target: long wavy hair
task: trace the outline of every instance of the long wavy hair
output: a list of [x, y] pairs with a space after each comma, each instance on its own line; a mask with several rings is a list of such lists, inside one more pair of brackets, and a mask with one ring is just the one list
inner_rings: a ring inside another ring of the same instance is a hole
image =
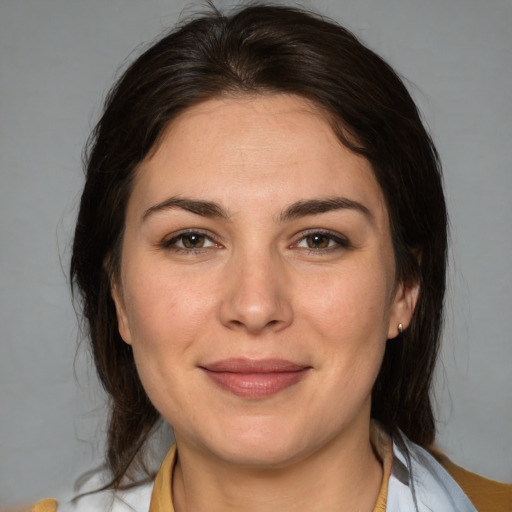
[[371, 414], [393, 434], [400, 430], [423, 447], [434, 441], [435, 429], [430, 393], [442, 322], [447, 242], [447, 217], [438, 155], [408, 90], [391, 67], [344, 28], [334, 22], [296, 8], [255, 4], [225, 15], [212, 8], [163, 36], [131, 64], [108, 94], [102, 116], [90, 137], [86, 150], [85, 167], [86, 179], [77, 220], [71, 263], [72, 287], [79, 297], [97, 372], [110, 401], [107, 462], [113, 477], [108, 487], [119, 488], [144, 454], [144, 446], [160, 417], [144, 391], [138, 376], [131, 349], [120, 337], [109, 284], [118, 277], [126, 208], [138, 166], [145, 159], [171, 121], [189, 107], [218, 95], [283, 93], [297, 95], [313, 102], [326, 116], [342, 144], [369, 160], [385, 198], [390, 220], [398, 282], [418, 282], [421, 290], [409, 328], [397, 338], [388, 340], [383, 363], [373, 389]]

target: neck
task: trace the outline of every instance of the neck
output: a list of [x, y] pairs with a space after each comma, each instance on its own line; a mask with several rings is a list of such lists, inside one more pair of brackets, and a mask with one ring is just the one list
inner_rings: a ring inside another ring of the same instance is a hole
[[304, 456], [290, 464], [278, 468], [240, 467], [196, 449], [177, 437], [178, 449], [178, 461], [174, 472], [173, 487], [175, 512], [243, 512], [325, 512], [329, 511], [344, 512], [354, 511], [371, 512], [377, 500], [382, 478], [382, 468], [372, 449], [368, 429], [365, 433], [357, 432], [355, 436], [341, 436], [332, 440], [315, 453]]

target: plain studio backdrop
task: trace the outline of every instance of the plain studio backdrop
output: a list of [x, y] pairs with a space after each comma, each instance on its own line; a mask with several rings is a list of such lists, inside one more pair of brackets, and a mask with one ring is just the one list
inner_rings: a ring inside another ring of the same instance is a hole
[[[96, 381], [85, 349], [77, 350], [78, 330], [67, 279], [72, 231], [82, 182], [81, 151], [89, 132], [97, 120], [105, 93], [123, 67], [163, 30], [173, 26], [177, 20], [205, 6], [200, 1], [153, 0], [0, 0], [0, 505], [28, 501], [71, 488], [77, 477], [101, 462], [104, 434], [104, 397]], [[301, 3], [346, 25], [406, 77], [441, 154], [451, 223], [450, 272], [442, 355], [436, 382], [438, 443], [458, 464], [491, 478], [512, 482], [512, 34], [512, 0], [320, 0]], [[218, 0], [221, 9], [233, 3]]]

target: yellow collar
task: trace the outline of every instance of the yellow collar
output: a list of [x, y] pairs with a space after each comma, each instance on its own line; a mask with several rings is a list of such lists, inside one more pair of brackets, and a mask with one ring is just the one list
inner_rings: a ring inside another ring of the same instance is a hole
[[[174, 512], [171, 490], [171, 485], [173, 473], [177, 458], [176, 444], [174, 444], [166, 455], [158, 472], [155, 481], [150, 505], [149, 512]], [[386, 508], [388, 483], [391, 471], [393, 457], [392, 444], [391, 439], [377, 423], [372, 421], [370, 437], [373, 447], [383, 466], [383, 478], [377, 501], [375, 506], [373, 512], [385, 512]]]
[[174, 512], [171, 491], [171, 486], [173, 473], [177, 458], [176, 444], [173, 445], [165, 457], [157, 474], [155, 479], [149, 512]]
[[380, 425], [376, 421], [372, 420], [370, 426], [370, 440], [377, 456], [379, 458], [383, 468], [383, 474], [381, 486], [375, 507], [374, 508], [373, 512], [385, 512], [387, 504], [388, 485], [391, 474], [393, 459], [393, 447], [391, 438]]

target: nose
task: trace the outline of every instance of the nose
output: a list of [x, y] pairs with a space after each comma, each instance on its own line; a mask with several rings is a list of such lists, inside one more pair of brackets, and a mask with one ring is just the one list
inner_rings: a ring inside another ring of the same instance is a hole
[[221, 322], [228, 328], [247, 332], [253, 334], [257, 334], [271, 331], [276, 332], [285, 328], [293, 321], [293, 310], [289, 298], [290, 288], [287, 284], [285, 273], [278, 257], [272, 258], [271, 254], [263, 254], [248, 256], [240, 255], [232, 259], [226, 270], [226, 279], [220, 311]]

